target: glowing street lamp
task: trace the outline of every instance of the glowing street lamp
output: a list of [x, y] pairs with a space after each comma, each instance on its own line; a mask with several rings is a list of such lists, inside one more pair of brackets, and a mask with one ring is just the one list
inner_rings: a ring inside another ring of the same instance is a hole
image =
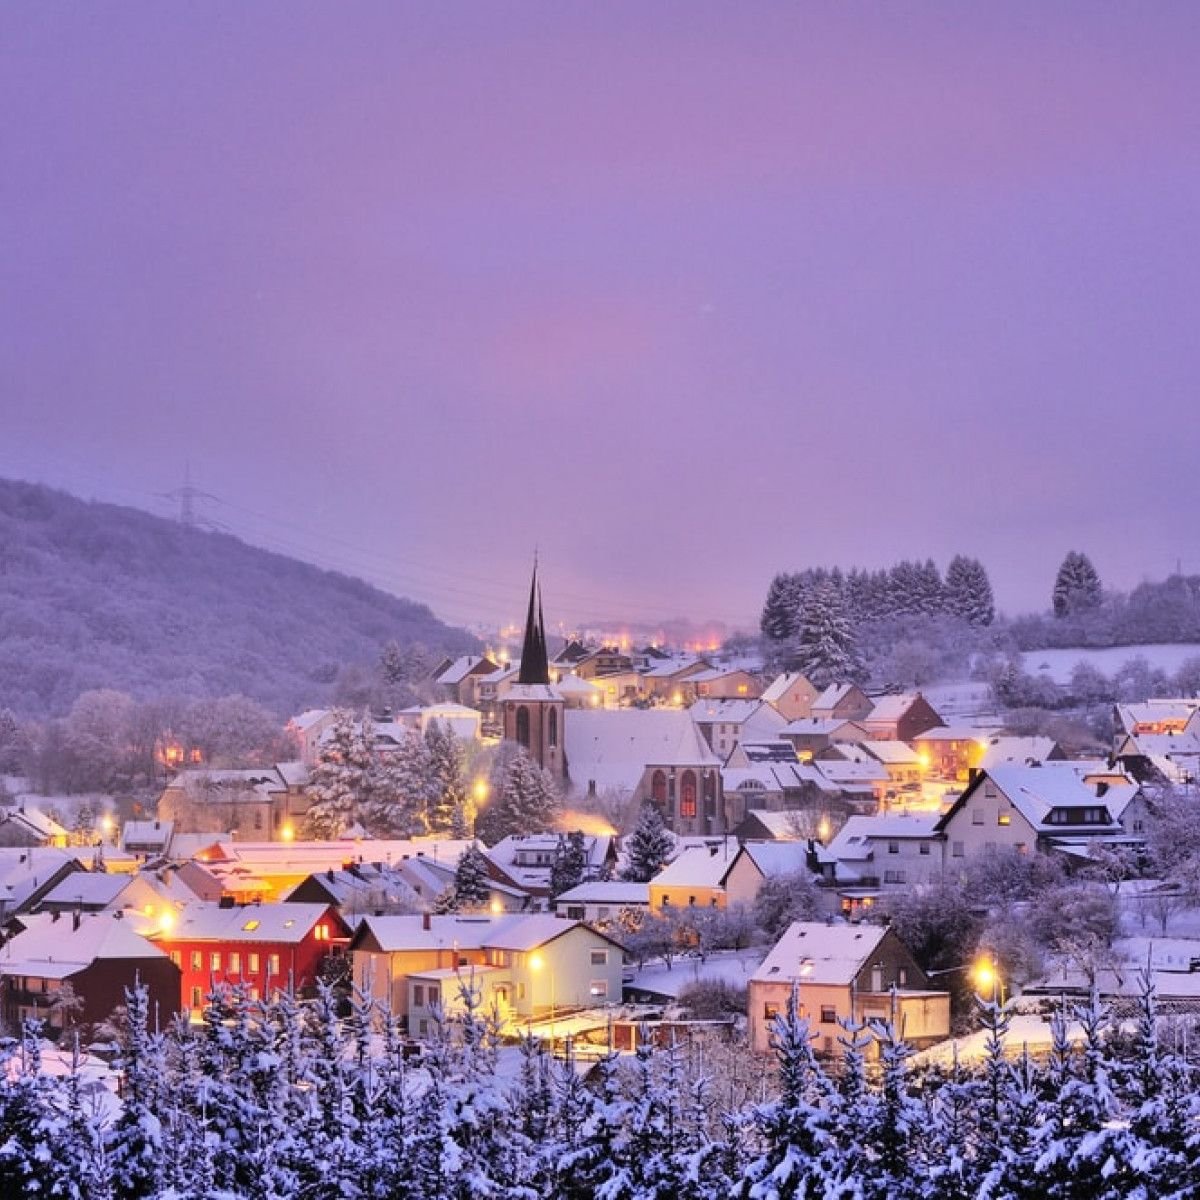
[[[547, 971], [550, 993], [550, 1031], [551, 1051], [553, 1051], [555, 1036], [555, 1015], [556, 1011], [555, 996], [555, 979], [553, 971]], [[546, 961], [540, 952], [535, 951], [529, 958], [529, 966], [535, 975], [541, 974], [547, 967]]]
[[490, 791], [488, 780], [484, 777], [478, 777], [474, 782], [472, 788], [472, 795], [477, 807], [482, 807], [487, 801]]
[[294, 841], [296, 834], [294, 825], [289, 821], [283, 824], [280, 833], [281, 839], [285, 842], [290, 842]]
[[994, 960], [990, 957], [984, 957], [972, 966], [975, 984], [980, 995], [989, 994], [994, 1002], [1000, 991], [1000, 977]]

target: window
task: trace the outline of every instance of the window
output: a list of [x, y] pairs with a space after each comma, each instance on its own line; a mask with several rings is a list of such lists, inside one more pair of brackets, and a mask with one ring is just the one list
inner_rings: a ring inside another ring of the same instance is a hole
[[212, 952], [210, 955], [210, 970], [214, 972], [220, 971], [221, 967], [221, 956], [220, 952]]
[[191, 989], [191, 1007], [198, 1010], [202, 1004], [201, 988], [194, 985]]
[[178, 967], [182, 967], [181, 952], [177, 950], [170, 951], [170, 956], [172, 963]]
[[608, 954], [607, 950], [601, 949], [599, 950], [593, 949], [590, 954], [590, 960], [592, 965], [606, 965], [608, 961]]
[[982, 809], [978, 808], [974, 808], [972, 811], [972, 825], [980, 825], [984, 824], [984, 813]]
[[202, 952], [198, 950], [193, 950], [190, 956], [190, 963], [191, 969], [197, 971], [202, 969]]
[[688, 898], [688, 902], [689, 906], [695, 906], [697, 897], [694, 895], [690, 895]]
[[904, 967], [900, 967], [898, 971], [898, 986], [903, 987], [907, 985], [908, 979], [907, 969]]
[[555, 748], [558, 744], [558, 714], [556, 709], [551, 708], [548, 717], [548, 745]]
[[231, 952], [229, 962], [229, 970], [231, 974], [241, 975], [241, 952]]
[[899, 854], [900, 850], [899, 841], [888, 841], [888, 854]]
[[573, 920], [583, 920], [585, 917], [585, 907], [581, 905], [568, 905], [566, 912], [567, 918]]
[[528, 750], [530, 743], [530, 716], [528, 708], [524, 706], [517, 708], [515, 725], [516, 729], [516, 741]]
[[264, 822], [263, 821], [263, 814], [261, 810], [257, 810], [255, 814], [254, 826], [256, 830], [262, 830]]
[[423, 985], [415, 984], [413, 991], [413, 998], [414, 1006], [423, 1007], [425, 1003], [425, 989]]
[[272, 954], [268, 956], [268, 971], [269, 975], [277, 977], [280, 975], [280, 958], [278, 954]]
[[607, 906], [599, 906], [597, 910], [597, 918], [600, 920], [607, 920], [610, 916], [610, 908]]
[[517, 987], [517, 995], [518, 999], [526, 999], [526, 984], [523, 982], [518, 982]]
[[1011, 813], [1007, 811], [1000, 811], [997, 816], [997, 824], [1000, 826], [1009, 826], [1011, 823]]
[[919, 847], [919, 854], [925, 856], [930, 856], [930, 844], [922, 842]]
[[670, 897], [665, 893], [661, 898], [660, 904], [661, 908], [665, 909], [670, 906]]
[[242, 927], [243, 931], [251, 932], [259, 928], [260, 922], [257, 918], [252, 918], [244, 923]]
[[428, 1021], [422, 1018], [419, 1022], [419, 1035], [423, 1037], [427, 1035], [428, 1031]]
[[906, 873], [902, 870], [886, 870], [884, 874], [884, 882], [887, 884], [904, 884], [906, 881]]
[[764, 1019], [770, 1020], [774, 1018], [778, 1015], [779, 1009], [777, 1003], [765, 1002], [763, 1011]]
[[822, 1005], [820, 1011], [820, 1021], [823, 1023], [833, 1023], [837, 1021], [837, 1016], [836, 1007], [829, 1005]]
[[952, 844], [952, 857], [964, 857], [964, 843], [961, 841], [954, 841]]
[[697, 813], [697, 790], [696, 777], [693, 771], [689, 770], [684, 772], [681, 780], [680, 803], [679, 814], [681, 818], [694, 818]]
[[256, 952], [251, 952], [248, 956], [248, 969], [251, 974], [257, 974], [260, 969], [260, 955]]
[[589, 996], [596, 998], [607, 998], [608, 994], [608, 985], [606, 980], [591, 980], [589, 987]]
[[664, 805], [667, 800], [667, 782], [665, 773], [660, 770], [656, 770], [652, 776], [651, 791], [651, 795], [654, 802], [660, 805]]

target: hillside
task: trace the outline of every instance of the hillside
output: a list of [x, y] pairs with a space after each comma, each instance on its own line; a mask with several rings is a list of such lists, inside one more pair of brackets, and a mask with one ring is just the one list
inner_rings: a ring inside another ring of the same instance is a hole
[[194, 530], [134, 509], [82, 500], [45, 487], [0, 479], [0, 705], [28, 718], [64, 713], [82, 690], [114, 687], [138, 698], [165, 695], [201, 696], [244, 693], [283, 715], [327, 699], [339, 670], [350, 664], [374, 664], [385, 642], [422, 643], [434, 652], [461, 652], [474, 646], [469, 634], [440, 623], [425, 606], [400, 599], [358, 580], [251, 546], [225, 534]]

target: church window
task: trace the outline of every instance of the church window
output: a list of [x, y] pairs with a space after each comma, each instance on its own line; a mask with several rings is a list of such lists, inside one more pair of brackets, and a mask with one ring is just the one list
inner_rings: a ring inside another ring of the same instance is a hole
[[522, 706], [517, 709], [516, 716], [516, 741], [528, 750], [530, 743], [530, 715], [527, 707]]
[[548, 717], [548, 745], [555, 748], [558, 744], [558, 715], [557, 710], [551, 708]]
[[697, 810], [697, 790], [695, 773], [689, 770], [684, 772], [681, 780], [680, 803], [680, 816], [684, 818], [695, 817]]
[[652, 798], [656, 804], [665, 805], [667, 798], [667, 783], [665, 773], [660, 770], [656, 770], [652, 777]]

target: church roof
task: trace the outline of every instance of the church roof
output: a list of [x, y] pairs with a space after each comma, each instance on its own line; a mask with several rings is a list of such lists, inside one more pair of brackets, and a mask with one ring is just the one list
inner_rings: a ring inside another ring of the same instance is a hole
[[540, 590], [537, 575], [536, 559], [532, 577], [519, 676], [519, 684], [549, 685], [549, 668]]

